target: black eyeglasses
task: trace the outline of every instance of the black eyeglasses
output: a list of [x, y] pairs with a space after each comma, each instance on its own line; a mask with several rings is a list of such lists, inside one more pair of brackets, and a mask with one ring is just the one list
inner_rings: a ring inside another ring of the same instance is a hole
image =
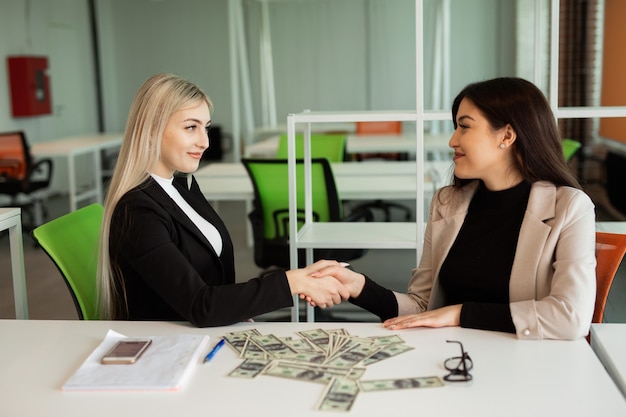
[[473, 367], [473, 363], [468, 353], [464, 351], [463, 345], [460, 341], [446, 340], [447, 343], [459, 343], [461, 350], [461, 356], [457, 356], [449, 358], [444, 361], [444, 366], [450, 373], [444, 377], [444, 381], [455, 382], [464, 382], [472, 380], [472, 376], [469, 372]]

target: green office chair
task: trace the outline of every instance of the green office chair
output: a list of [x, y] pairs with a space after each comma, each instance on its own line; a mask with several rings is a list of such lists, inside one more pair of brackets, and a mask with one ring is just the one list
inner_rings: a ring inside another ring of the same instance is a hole
[[[332, 162], [341, 162], [345, 160], [346, 152], [346, 136], [342, 134], [311, 134], [311, 158], [325, 158]], [[288, 159], [288, 136], [284, 134], [280, 136], [276, 157], [278, 159]], [[300, 133], [296, 135], [296, 158], [300, 159], [304, 158], [304, 135]]]
[[95, 320], [99, 319], [96, 284], [99, 238], [103, 213], [103, 206], [99, 204], [92, 204], [43, 224], [32, 231], [32, 236], [56, 265], [65, 281], [71, 294], [79, 316], [80, 320]]
[[564, 138], [562, 141], [563, 154], [566, 162], [568, 162], [576, 153], [581, 146], [581, 143], [572, 139]]
[[[254, 236], [254, 254], [255, 262], [261, 269], [275, 266], [290, 269], [289, 242], [289, 215], [288, 162], [284, 159], [243, 159], [242, 161], [253, 183], [255, 199], [253, 211], [249, 214]], [[339, 199], [332, 171], [328, 160], [324, 158], [315, 158], [311, 160], [312, 204], [314, 222], [373, 221], [373, 214], [367, 208], [353, 212], [344, 218], [342, 205]], [[363, 249], [315, 249], [314, 254], [315, 261], [323, 258], [347, 261], [359, 258], [367, 252]], [[298, 218], [301, 225], [304, 221], [304, 164], [302, 160], [298, 160], [296, 168], [298, 181], [297, 186]], [[299, 265], [304, 266], [304, 253], [299, 251]]]

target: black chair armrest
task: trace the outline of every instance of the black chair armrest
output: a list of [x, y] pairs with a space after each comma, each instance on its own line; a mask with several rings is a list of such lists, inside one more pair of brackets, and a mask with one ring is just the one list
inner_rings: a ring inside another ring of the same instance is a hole
[[53, 162], [51, 158], [43, 158], [36, 161], [32, 166], [28, 176], [32, 180], [32, 176], [36, 174], [38, 175], [37, 181], [41, 182], [46, 184], [46, 187], [50, 182], [52, 177], [53, 167]]

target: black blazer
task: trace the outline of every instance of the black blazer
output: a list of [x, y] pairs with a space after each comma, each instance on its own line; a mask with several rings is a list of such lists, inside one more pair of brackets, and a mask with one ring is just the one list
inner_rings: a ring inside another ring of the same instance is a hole
[[186, 320], [199, 327], [226, 325], [245, 320], [257, 315], [294, 305], [285, 272], [279, 271], [241, 283], [235, 283], [235, 270], [232, 241], [223, 222], [204, 197], [194, 178], [189, 189], [186, 177], [176, 177], [174, 184], [185, 200], [202, 216], [217, 228], [223, 240], [222, 254], [218, 256], [206, 238], [182, 210], [152, 178], [125, 194], [115, 208], [111, 224], [109, 247], [113, 270], [121, 274], [126, 293], [127, 314], [117, 318], [133, 320]]

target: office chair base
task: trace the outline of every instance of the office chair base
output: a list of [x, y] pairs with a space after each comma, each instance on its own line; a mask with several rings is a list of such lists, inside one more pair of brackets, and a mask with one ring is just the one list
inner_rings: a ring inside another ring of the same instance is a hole
[[377, 201], [360, 204], [354, 208], [354, 210], [367, 209], [371, 211], [376, 210], [382, 211], [384, 218], [384, 222], [390, 222], [392, 219], [392, 209], [394, 209], [404, 213], [403, 221], [410, 221], [413, 215], [412, 210], [409, 208], [403, 205], [391, 202], [380, 200], [375, 200]]

